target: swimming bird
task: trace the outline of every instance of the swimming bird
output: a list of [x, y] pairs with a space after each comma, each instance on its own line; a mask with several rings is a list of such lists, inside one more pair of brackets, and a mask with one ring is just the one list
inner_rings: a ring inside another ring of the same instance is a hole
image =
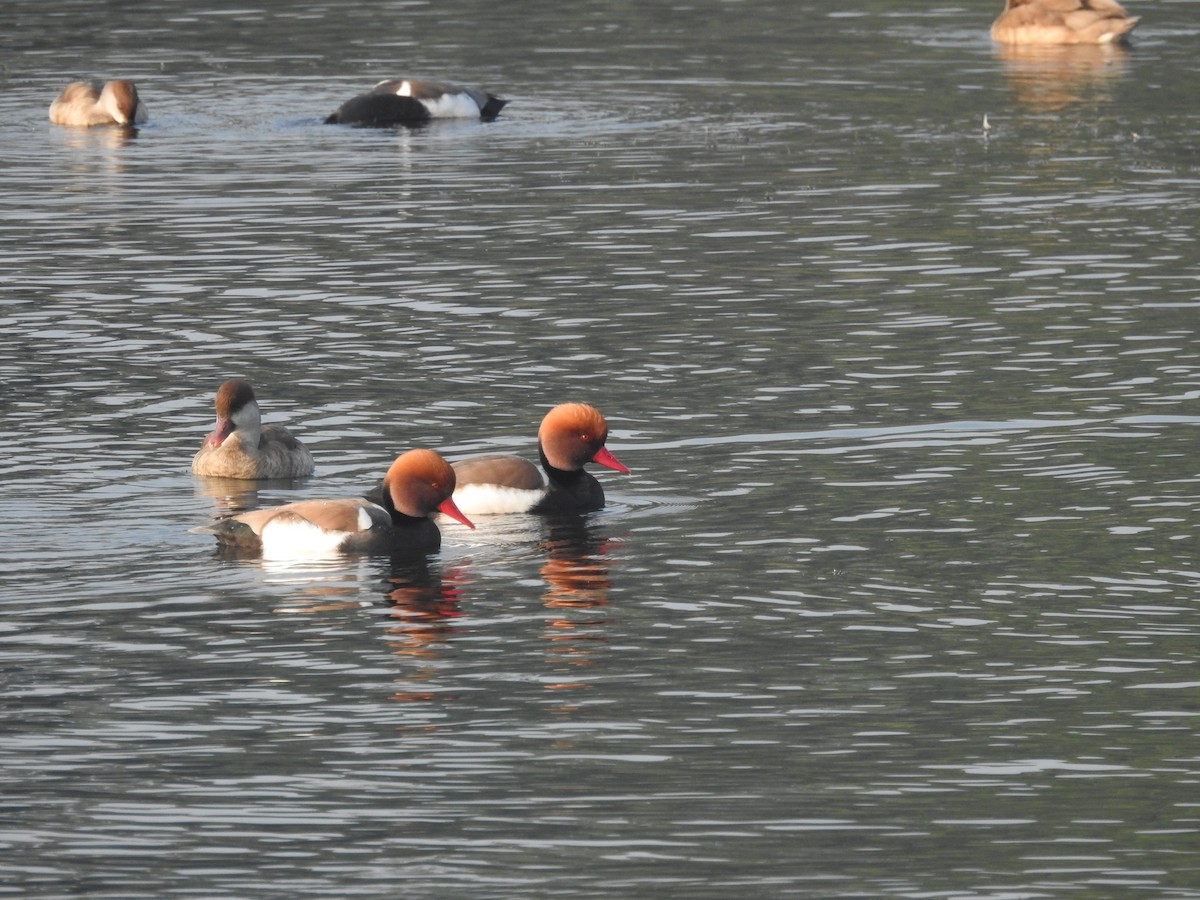
[[477, 88], [466, 87], [435, 81], [402, 78], [380, 82], [369, 92], [357, 96], [345, 102], [325, 120], [325, 124], [347, 124], [371, 127], [387, 127], [403, 124], [422, 124], [436, 118], [479, 118], [490, 120], [495, 118], [508, 101]]
[[596, 408], [582, 403], [565, 403], [551, 409], [542, 420], [538, 433], [540, 467], [520, 457], [502, 454], [474, 457], [454, 463], [458, 486], [453, 499], [468, 514], [527, 512], [589, 511], [602, 508], [605, 502], [604, 491], [597, 479], [582, 468], [587, 462], [594, 462], [625, 474], [630, 472], [605, 446], [608, 430], [606, 420]]
[[262, 425], [259, 407], [249, 381], [236, 378], [227, 381], [218, 388], [215, 400], [217, 423], [193, 459], [192, 470], [196, 475], [242, 479], [296, 478], [311, 475], [315, 468], [310, 452], [283, 427], [274, 425]]
[[106, 82], [75, 82], [68, 85], [53, 102], [48, 110], [51, 123], [74, 126], [116, 125], [131, 126], [145, 122], [148, 117], [147, 109], [138, 96], [137, 88], [131, 80], [113, 80]]
[[417, 449], [402, 454], [392, 463], [379, 487], [362, 497], [301, 501], [231, 516], [192, 530], [199, 533], [213, 533], [222, 546], [242, 552], [260, 553], [264, 559], [326, 559], [348, 554], [423, 553], [436, 551], [441, 545], [441, 530], [428, 516], [439, 511], [472, 529], [474, 525], [456, 506], [452, 498], [455, 487], [455, 470], [433, 450]]
[[1017, 44], [1102, 44], [1122, 41], [1138, 22], [1138, 18], [1129, 16], [1115, 0], [1006, 0], [1005, 9], [991, 26], [991, 37], [995, 42]]

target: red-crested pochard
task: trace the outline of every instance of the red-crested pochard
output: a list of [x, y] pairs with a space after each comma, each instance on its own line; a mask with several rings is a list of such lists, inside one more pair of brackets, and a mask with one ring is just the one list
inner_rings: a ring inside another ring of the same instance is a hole
[[68, 85], [53, 102], [48, 110], [51, 123], [73, 126], [117, 125], [132, 126], [145, 122], [148, 117], [147, 108], [139, 98], [136, 86], [129, 80], [113, 80], [106, 82], [75, 82]]
[[441, 546], [441, 532], [429, 516], [439, 511], [473, 529], [473, 523], [457, 508], [452, 497], [456, 482], [454, 470], [436, 451], [415, 448], [396, 458], [379, 486], [363, 497], [301, 501], [224, 518], [193, 531], [214, 534], [221, 545], [244, 552], [258, 552], [266, 559], [318, 559], [350, 554], [433, 552]]
[[453, 499], [468, 514], [528, 512], [542, 513], [571, 510], [586, 511], [603, 508], [605, 502], [604, 491], [597, 479], [582, 468], [587, 462], [594, 462], [625, 474], [630, 472], [605, 446], [609, 428], [598, 409], [584, 403], [567, 403], [555, 407], [546, 414], [539, 428], [538, 439], [541, 468], [522, 458], [509, 455], [488, 455], [470, 458], [454, 463], [458, 486]]
[[386, 127], [405, 124], [422, 124], [436, 118], [471, 118], [494, 119], [508, 102], [480, 89], [433, 81], [404, 78], [380, 82], [371, 91], [357, 96], [345, 102], [325, 120], [325, 124], [346, 124], [369, 127]]
[[243, 379], [229, 379], [218, 389], [215, 400], [217, 418], [215, 427], [193, 459], [192, 470], [196, 475], [242, 479], [275, 479], [305, 477], [314, 473], [314, 463], [309, 451], [282, 426], [262, 425], [259, 408], [251, 385]]
[[996, 42], [1010, 44], [1058, 45], [1063, 44], [1103, 44], [1121, 41], [1137, 24], [1139, 18], [1131, 18], [1115, 0], [1006, 0], [1005, 9], [991, 26], [991, 37]]

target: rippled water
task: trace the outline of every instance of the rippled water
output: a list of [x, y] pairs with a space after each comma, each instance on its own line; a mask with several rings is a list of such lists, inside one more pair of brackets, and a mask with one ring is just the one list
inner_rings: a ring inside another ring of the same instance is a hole
[[[1197, 2], [1131, 2], [1144, 19], [1131, 53], [1004, 54], [987, 41], [991, 4], [913, 10], [880, 0], [843, 5], [698, 2], [684, 7], [428, 4], [137, 5], [96, 18], [92, 4], [19, 0], [0, 13], [5, 138], [0, 143], [0, 556], [0, 873], [8, 890], [43, 896], [830, 896], [953, 897], [1200, 896], [1200, 571], [1196, 565], [1200, 372]], [[609, 507], [585, 519], [446, 525], [444, 550], [422, 567], [372, 559], [296, 567], [221, 559], [193, 528], [221, 511], [364, 489], [401, 448], [530, 452], [545, 408], [572, 397], [600, 405], [629, 476], [602, 471]], [[187, 464], [211, 423], [212, 391], [234, 373], [254, 381], [268, 421], [285, 422], [313, 449], [319, 472], [309, 482], [248, 484], [193, 480]], [[366, 84], [409, 71], [464, 79], [512, 99], [501, 120], [395, 132], [323, 127], [320, 118]], [[136, 136], [49, 126], [47, 103], [70, 78], [134, 77], [152, 116]]]

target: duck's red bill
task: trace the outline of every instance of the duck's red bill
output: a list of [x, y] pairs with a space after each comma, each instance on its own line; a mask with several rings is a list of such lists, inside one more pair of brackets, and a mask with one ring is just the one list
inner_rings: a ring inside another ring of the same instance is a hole
[[234, 424], [231, 418], [218, 418], [216, 424], [214, 431], [209, 434], [204, 445], [211, 447], [218, 447], [231, 435], [235, 428]]
[[454, 502], [452, 497], [445, 500], [437, 506], [438, 511], [454, 519], [472, 530], [476, 527], [457, 506]]
[[623, 474], [630, 474], [630, 470], [623, 464], [605, 447], [601, 446], [592, 459], [593, 462], [615, 470]]

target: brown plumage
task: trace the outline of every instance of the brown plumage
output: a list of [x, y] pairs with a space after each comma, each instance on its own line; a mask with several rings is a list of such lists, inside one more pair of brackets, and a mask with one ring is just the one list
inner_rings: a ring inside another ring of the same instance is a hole
[[1005, 9], [992, 25], [991, 36], [994, 41], [1002, 43], [1051, 45], [1056, 44], [1101, 44], [1121, 41], [1136, 25], [1139, 19], [1129, 17], [1125, 10], [1114, 0], [1006, 0]]
[[141, 101], [134, 82], [126, 80], [113, 80], [106, 82], [75, 82], [68, 85], [52, 103], [49, 110], [50, 121], [56, 124], [74, 126], [118, 125], [131, 126], [146, 122], [149, 111]]

